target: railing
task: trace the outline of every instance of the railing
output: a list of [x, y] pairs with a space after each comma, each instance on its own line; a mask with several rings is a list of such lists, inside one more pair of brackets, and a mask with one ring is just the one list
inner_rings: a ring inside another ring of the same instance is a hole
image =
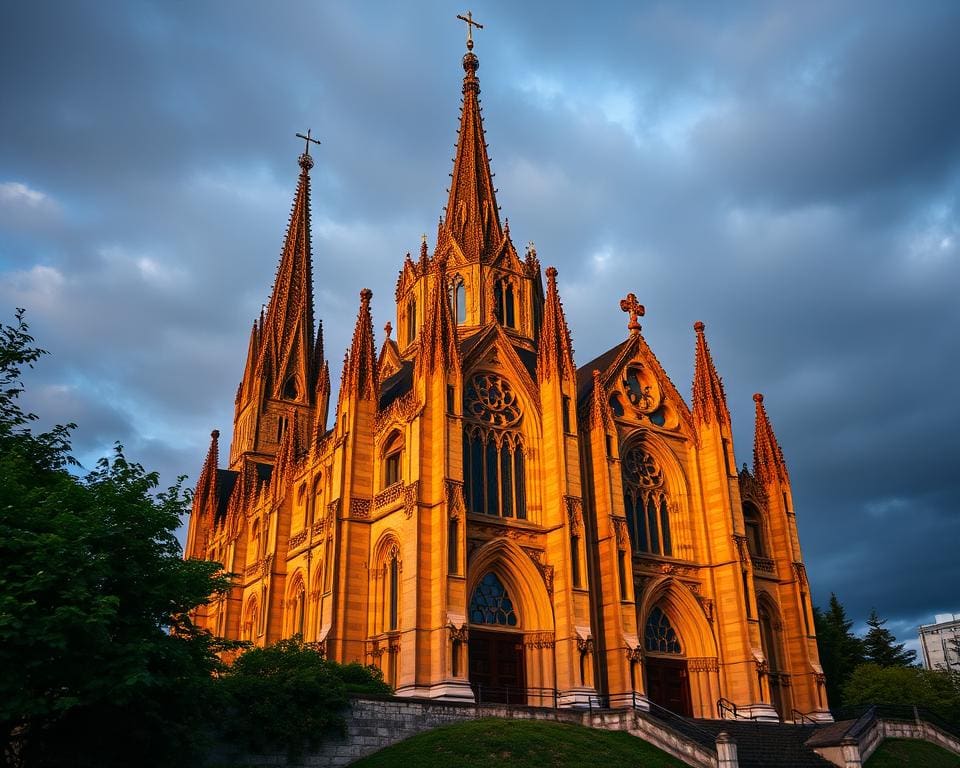
[[869, 722], [874, 717], [879, 719], [906, 722], [915, 722], [924, 721], [955, 737], [960, 739], [960, 723], [949, 721], [936, 713], [926, 708], [907, 704], [876, 704], [842, 708], [832, 712], [835, 721], [846, 720], [857, 720], [848, 733], [855, 736], [854, 729], [858, 732], [864, 729], [866, 724], [861, 725], [861, 721]]
[[717, 700], [717, 713], [719, 719], [748, 720], [756, 720], [756, 716], [752, 714], [746, 715], [739, 712], [735, 703], [722, 697]]
[[818, 721], [809, 716], [809, 713], [804, 713], [794, 708], [791, 711], [791, 715], [795, 724], [808, 725], [819, 725]]
[[652, 718], [664, 724], [711, 751], [716, 752], [716, 736], [705, 729], [701, 728], [692, 722], [689, 718], [685, 717], [647, 700], [648, 709], [647, 714]]
[[476, 683], [471, 686], [474, 693], [477, 704], [504, 704], [508, 706], [533, 706], [557, 708], [561, 705], [571, 706], [562, 692], [554, 688], [521, 687], [513, 686], [492, 686]]

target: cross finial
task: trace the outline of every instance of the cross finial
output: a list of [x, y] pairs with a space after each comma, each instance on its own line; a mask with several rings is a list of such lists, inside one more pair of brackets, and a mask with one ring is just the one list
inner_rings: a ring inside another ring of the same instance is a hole
[[467, 46], [468, 50], [472, 50], [474, 46], [472, 38], [472, 30], [474, 26], [479, 29], [483, 29], [483, 25], [477, 22], [472, 19], [472, 12], [468, 10], [466, 16], [460, 14], [456, 15], [458, 19], [464, 21], [467, 25]]
[[310, 155], [310, 144], [312, 143], [320, 145], [320, 141], [311, 137], [311, 131], [309, 128], [306, 134], [296, 133], [296, 136], [305, 140], [305, 152], [299, 157], [299, 163], [304, 170], [308, 170], [313, 167], [313, 161]]
[[630, 321], [627, 326], [632, 335], [639, 334], [641, 327], [637, 318], [645, 315], [645, 307], [639, 303], [634, 293], [630, 292], [625, 298], [620, 301], [620, 307], [622, 311], [630, 314]]

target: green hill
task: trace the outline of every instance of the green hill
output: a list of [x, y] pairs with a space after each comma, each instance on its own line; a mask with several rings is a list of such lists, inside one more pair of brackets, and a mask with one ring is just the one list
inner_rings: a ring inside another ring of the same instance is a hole
[[960, 768], [960, 757], [949, 752], [934, 744], [924, 741], [905, 739], [888, 739], [883, 742], [865, 764], [865, 768], [900, 768], [911, 766], [918, 768]]
[[682, 768], [685, 764], [643, 741], [624, 732], [608, 732], [575, 725], [543, 721], [508, 720], [488, 718], [443, 727], [415, 736], [371, 755], [353, 764], [355, 768], [447, 768], [452, 765], [462, 768], [479, 768], [507, 763], [513, 768], [608, 768], [615, 766], [643, 768]]

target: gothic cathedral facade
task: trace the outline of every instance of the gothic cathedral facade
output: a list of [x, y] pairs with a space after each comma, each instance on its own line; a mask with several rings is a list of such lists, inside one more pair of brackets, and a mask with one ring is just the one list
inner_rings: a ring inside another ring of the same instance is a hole
[[762, 719], [789, 719], [793, 710], [829, 718], [787, 467], [758, 394], [753, 470], [736, 470], [728, 405], [700, 322], [694, 326], [695, 368], [691, 406], [683, 399], [643, 337], [638, 318], [644, 312], [631, 294], [620, 306], [631, 316], [626, 339], [578, 369], [553, 267], [543, 273], [535, 249], [519, 256], [497, 206], [479, 107], [478, 61], [470, 45], [465, 57], [460, 126], [449, 197], [431, 254], [425, 237], [417, 260], [405, 258], [396, 286], [396, 339], [389, 324], [379, 353], [375, 348], [369, 290], [364, 290], [332, 417], [329, 369], [313, 305], [308, 141], [272, 296], [251, 331], [226, 468], [220, 468], [217, 431], [198, 481], [185, 556], [218, 561], [233, 575], [233, 586], [197, 612], [196, 621], [217, 635], [264, 645], [295, 635], [318, 644], [331, 659], [377, 665], [398, 695], [567, 707], [600, 700], [652, 703], [686, 715], [716, 718], [721, 698]]

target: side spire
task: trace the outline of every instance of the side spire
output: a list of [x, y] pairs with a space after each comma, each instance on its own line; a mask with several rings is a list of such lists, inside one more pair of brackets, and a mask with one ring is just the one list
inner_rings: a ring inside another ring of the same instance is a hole
[[372, 399], [376, 401], [379, 396], [379, 388], [370, 303], [373, 294], [370, 289], [364, 288], [360, 293], [361, 302], [350, 349], [345, 364], [341, 390], [357, 395], [361, 399]]
[[573, 354], [570, 333], [566, 322], [556, 283], [557, 269], [551, 266], [546, 269], [547, 283], [547, 291], [540, 334], [540, 347], [537, 362], [538, 379], [549, 379], [555, 371], [561, 378], [565, 375], [574, 376]]
[[459, 369], [460, 363], [456, 332], [448, 297], [448, 286], [446, 278], [446, 255], [436, 257], [433, 263], [433, 285], [427, 306], [426, 319], [421, 331], [420, 353], [417, 358], [417, 365], [421, 373], [431, 373], [438, 369], [443, 370]]
[[790, 482], [781, 448], [777, 442], [772, 426], [763, 405], [764, 399], [762, 394], [758, 393], [753, 396], [756, 406], [754, 457], [754, 476], [762, 482], [769, 483], [778, 480], [784, 483]]
[[466, 17], [457, 16], [468, 24], [467, 52], [462, 59], [465, 72], [460, 126], [451, 183], [444, 221], [444, 226], [457, 242], [467, 260], [473, 262], [492, 257], [494, 251], [502, 242], [504, 235], [500, 222], [479, 104], [479, 81], [476, 75], [480, 62], [473, 52], [472, 28], [482, 28], [469, 13]]
[[694, 325], [696, 336], [695, 369], [693, 383], [693, 414], [696, 423], [707, 423], [715, 419], [720, 424], [730, 424], [730, 416], [722, 381], [716, 371], [705, 335], [705, 324], [698, 320]]
[[310, 183], [309, 172], [314, 162], [309, 153], [309, 143], [320, 143], [307, 134], [307, 151], [299, 156], [300, 173], [283, 248], [272, 292], [262, 324], [262, 340], [258, 371], [267, 377], [267, 394], [275, 398], [309, 401], [314, 345], [314, 314], [310, 220]]

